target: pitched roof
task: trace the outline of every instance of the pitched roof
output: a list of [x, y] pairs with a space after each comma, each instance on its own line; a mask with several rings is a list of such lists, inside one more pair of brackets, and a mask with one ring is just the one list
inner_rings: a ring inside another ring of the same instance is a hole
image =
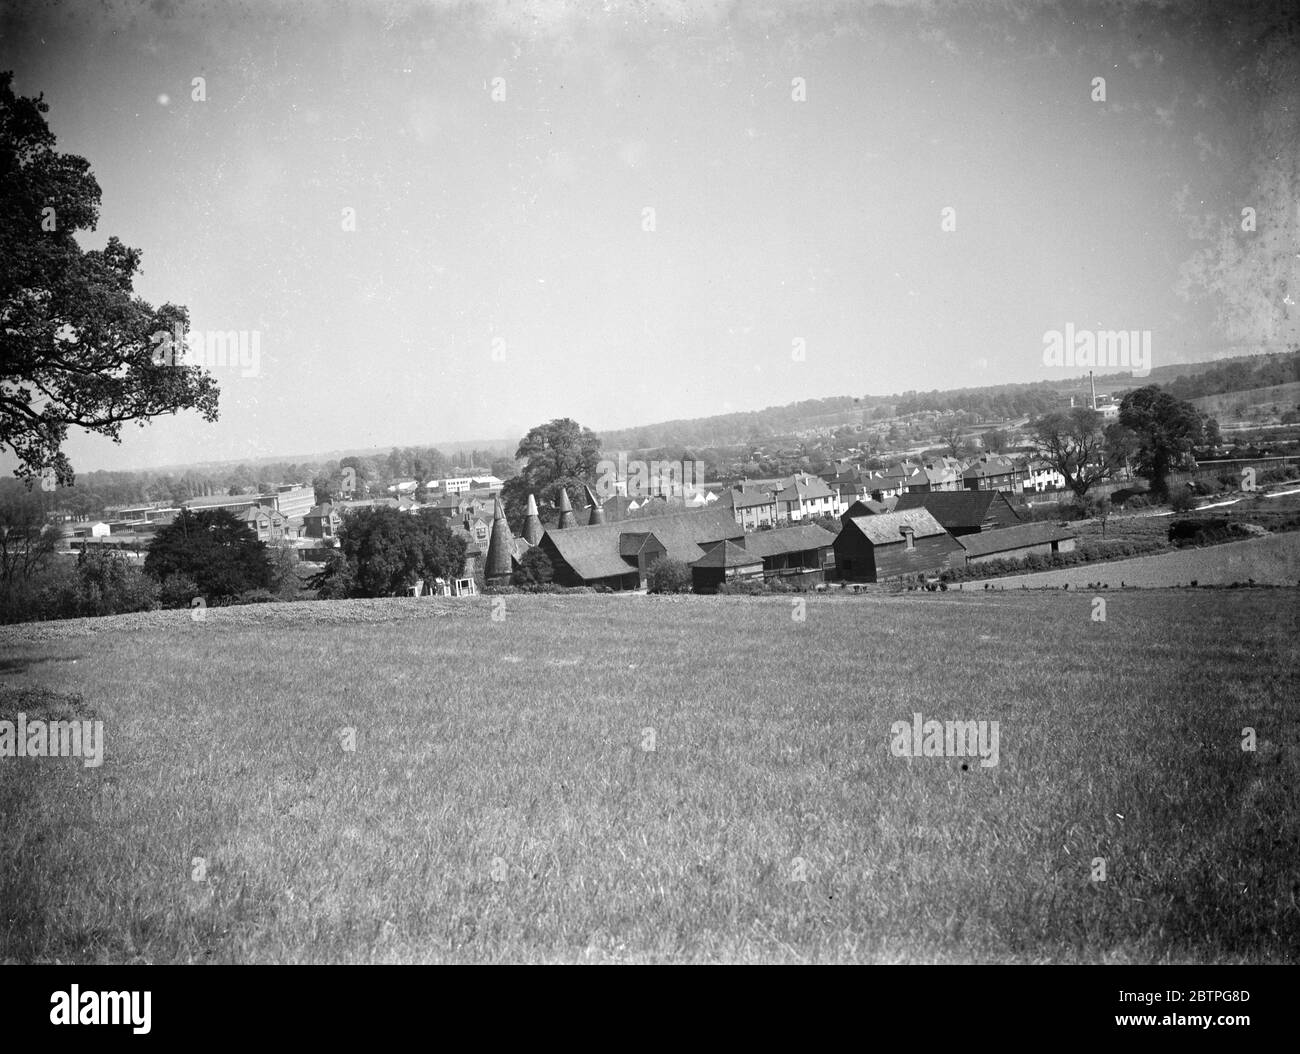
[[981, 556], [1076, 537], [1072, 532], [1053, 523], [1040, 521], [1001, 528], [956, 538], [970, 556]]
[[704, 554], [700, 543], [745, 537], [744, 532], [728, 509], [716, 503], [701, 509], [653, 516], [639, 516], [626, 521], [547, 531], [545, 538], [578, 575], [589, 580], [629, 574], [636, 568], [620, 555], [621, 537], [625, 534], [653, 534], [665, 548], [667, 557], [690, 564]]
[[787, 500], [796, 500], [813, 499], [833, 496], [833, 492], [825, 481], [819, 477], [807, 474], [794, 476], [781, 490], [777, 497]]
[[904, 541], [903, 527], [911, 527], [916, 538], [922, 538], [946, 533], [944, 529], [928, 511], [922, 508], [917, 508], [870, 516], [850, 517], [844, 525], [853, 524], [874, 546]]
[[720, 544], [715, 546], [698, 559], [692, 562], [691, 567], [711, 568], [761, 567], [761, 556], [730, 540], [725, 540]]
[[1007, 475], [1015, 472], [1015, 467], [1013, 463], [999, 459], [981, 459], [968, 467], [963, 474], [963, 478], [986, 478], [986, 477]]
[[719, 503], [731, 508], [747, 508], [761, 506], [770, 506], [775, 504], [776, 498], [771, 492], [762, 490], [737, 490], [728, 488], [719, 499]]
[[835, 535], [816, 524], [805, 524], [768, 531], [759, 531], [745, 536], [743, 542], [744, 548], [757, 557], [767, 557], [788, 553], [829, 547], [834, 543]]
[[[619, 554], [624, 557], [637, 556], [647, 548], [667, 548], [654, 536], [653, 532], [628, 532], [620, 535], [619, 540]], [[658, 544], [650, 546], [651, 539]]]
[[1001, 492], [990, 490], [967, 490], [904, 494], [898, 500], [895, 511], [922, 508], [927, 510], [947, 529], [980, 529], [990, 514], [990, 507], [996, 501], [1004, 502], [1018, 516], [1015, 509]]

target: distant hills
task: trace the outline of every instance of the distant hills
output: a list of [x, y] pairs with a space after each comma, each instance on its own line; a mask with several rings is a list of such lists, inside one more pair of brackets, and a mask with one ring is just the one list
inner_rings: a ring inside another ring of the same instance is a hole
[[[1036, 382], [922, 392], [910, 391], [888, 396], [838, 396], [808, 400], [752, 411], [676, 420], [625, 429], [603, 431], [600, 436], [604, 450], [647, 450], [668, 447], [729, 447], [814, 429], [834, 428], [916, 413], [973, 413], [987, 419], [1014, 419], [1038, 415], [1063, 404], [1091, 396], [1087, 375]], [[1127, 372], [1095, 376], [1094, 381], [1099, 397], [1155, 383], [1186, 399], [1300, 381], [1300, 352], [1291, 352], [1160, 366], [1141, 379]]]

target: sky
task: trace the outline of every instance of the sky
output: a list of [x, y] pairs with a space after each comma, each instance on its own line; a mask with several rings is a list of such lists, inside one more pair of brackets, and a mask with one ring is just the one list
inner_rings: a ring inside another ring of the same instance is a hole
[[[1300, 235], [1294, 80], [1286, 71], [1296, 49], [1269, 5], [1232, 24], [1211, 4], [1161, 5], [664, 2], [126, 3], [0, 3], [0, 69], [13, 69], [19, 95], [44, 94], [60, 150], [88, 158], [104, 194], [98, 229], [80, 240], [97, 249], [113, 234], [144, 252], [140, 296], [187, 306], [194, 331], [243, 332], [258, 361], [212, 367], [222, 390], [217, 424], [190, 412], [123, 429], [122, 445], [74, 431], [65, 449], [80, 472], [463, 440], [518, 439], [530, 426], [563, 415], [599, 430], [776, 405], [801, 399], [1043, 380], [1082, 371], [1044, 362], [1045, 333], [1112, 330], [1147, 332], [1153, 366], [1282, 347], [1296, 336]], [[1245, 206], [1256, 208], [1255, 231], [1240, 230]], [[1244, 280], [1261, 265], [1269, 281]]]

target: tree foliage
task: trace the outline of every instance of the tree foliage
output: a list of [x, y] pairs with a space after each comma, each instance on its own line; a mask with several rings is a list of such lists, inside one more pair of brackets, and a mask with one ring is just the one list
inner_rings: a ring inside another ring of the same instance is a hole
[[1204, 439], [1202, 417], [1194, 406], [1169, 394], [1156, 385], [1149, 385], [1129, 393], [1121, 402], [1119, 422], [1136, 434], [1138, 444], [1136, 458], [1140, 472], [1149, 482], [1154, 496], [1163, 497], [1168, 493], [1167, 475]]
[[511, 575], [511, 584], [517, 586], [529, 586], [546, 585], [553, 581], [554, 573], [552, 564], [545, 552], [539, 546], [529, 549], [521, 559], [519, 565]]
[[533, 427], [520, 442], [515, 457], [526, 462], [519, 473], [506, 483], [502, 493], [507, 519], [517, 527], [522, 524], [529, 494], [534, 494], [541, 506], [558, 507], [561, 489], [567, 489], [575, 512], [586, 505], [585, 485], [595, 485], [600, 457], [600, 439], [590, 430], [567, 417]]
[[121, 424], [197, 408], [209, 422], [217, 419], [218, 386], [201, 368], [156, 355], [159, 334], [170, 335], [189, 324], [186, 309], [167, 303], [156, 309], [134, 294], [132, 282], [139, 269], [140, 253], [111, 236], [104, 250], [82, 251], [74, 234], [96, 228], [101, 191], [84, 158], [59, 153], [44, 116], [49, 107], [40, 99], [22, 98], [12, 92], [12, 72], [0, 72], [0, 328], [0, 447], [18, 456], [17, 475], [27, 480], [50, 469], [61, 483], [72, 483], [75, 474], [62, 446], [72, 426], [120, 440]]
[[412, 516], [387, 507], [372, 509], [362, 509], [346, 515], [339, 533], [339, 550], [312, 583], [325, 598], [405, 595], [420, 579], [430, 586], [435, 578], [458, 577], [464, 564], [467, 543], [464, 538], [453, 534], [445, 519], [428, 508]]
[[1087, 407], [1074, 407], [1049, 413], [1034, 422], [1034, 432], [1046, 461], [1065, 478], [1067, 486], [1079, 497], [1083, 497], [1094, 484], [1109, 478], [1116, 467], [1107, 455], [1101, 414]]
[[236, 596], [255, 589], [268, 589], [273, 583], [274, 573], [267, 549], [249, 526], [224, 509], [205, 510], [196, 513], [183, 509], [170, 524], [165, 525], [155, 535], [144, 563], [144, 571], [159, 583], [173, 576], [186, 576], [197, 585], [200, 595], [207, 597]]

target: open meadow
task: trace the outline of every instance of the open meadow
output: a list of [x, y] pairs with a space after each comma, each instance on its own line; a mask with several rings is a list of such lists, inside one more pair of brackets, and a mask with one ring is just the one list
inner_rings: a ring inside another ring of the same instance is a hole
[[[820, 961], [1295, 962], [1300, 953], [1300, 712], [1296, 700], [1296, 591], [1239, 589], [1111, 593], [1101, 622], [1090, 597], [1072, 592], [780, 597], [525, 596], [306, 603], [143, 614], [0, 629], [0, 718], [74, 715], [103, 721], [106, 755], [98, 768], [74, 758], [0, 758], [0, 959], [11, 962]], [[998, 752], [985, 758], [894, 756], [891, 725], [923, 718], [999, 722]]]

